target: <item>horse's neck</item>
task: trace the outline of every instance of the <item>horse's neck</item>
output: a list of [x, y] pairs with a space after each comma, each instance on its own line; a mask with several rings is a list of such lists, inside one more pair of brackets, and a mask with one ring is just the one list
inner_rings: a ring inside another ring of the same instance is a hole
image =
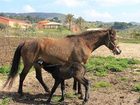
[[92, 35], [88, 35], [90, 36], [86, 38], [86, 42], [88, 47], [93, 51], [102, 45], [103, 45], [103, 36]]

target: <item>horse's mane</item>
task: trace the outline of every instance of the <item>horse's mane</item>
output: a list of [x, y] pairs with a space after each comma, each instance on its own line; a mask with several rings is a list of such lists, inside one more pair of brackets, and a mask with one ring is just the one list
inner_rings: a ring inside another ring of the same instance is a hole
[[93, 30], [85, 31], [81, 33], [77, 34], [74, 34], [66, 36], [68, 38], [78, 37], [85, 36], [91, 34], [95, 35], [92, 33], [96, 33], [94, 34], [101, 32], [105, 32], [109, 30], [110, 29], [101, 29], [99, 30]]

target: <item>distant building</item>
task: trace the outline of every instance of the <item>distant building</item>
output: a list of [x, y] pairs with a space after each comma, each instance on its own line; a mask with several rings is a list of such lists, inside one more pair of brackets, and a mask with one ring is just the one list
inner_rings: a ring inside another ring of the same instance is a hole
[[0, 23], [5, 24], [13, 28], [19, 27], [25, 29], [31, 27], [32, 25], [22, 20], [12, 19], [5, 17], [0, 16]]
[[52, 28], [56, 29], [60, 26], [62, 26], [62, 24], [61, 23], [53, 22], [52, 22], [48, 20], [42, 20], [44, 21], [39, 21], [37, 24], [37, 28], [42, 29], [46, 29], [44, 28], [50, 29], [54, 29]]

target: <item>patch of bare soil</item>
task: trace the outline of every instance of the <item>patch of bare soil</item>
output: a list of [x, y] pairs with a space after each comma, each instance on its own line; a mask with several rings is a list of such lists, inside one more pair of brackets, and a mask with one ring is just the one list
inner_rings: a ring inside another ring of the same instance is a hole
[[140, 52], [139, 54], [140, 50], [140, 44], [134, 44], [130, 43], [132, 44], [126, 43], [121, 43], [120, 42], [119, 47], [122, 51], [120, 55], [113, 55], [113, 54], [110, 50], [109, 51], [107, 47], [103, 46], [102, 46], [95, 51], [94, 50], [93, 55], [100, 56], [110, 56], [108, 55], [114, 56], [120, 58], [120, 57], [123, 58], [131, 58], [140, 59]]
[[[133, 70], [130, 69], [123, 72], [110, 72], [107, 76], [103, 77], [98, 77], [94, 75], [92, 74], [94, 73], [87, 73], [86, 75], [89, 80], [90, 78], [91, 83], [90, 90], [90, 98], [88, 103], [86, 104], [89, 105], [140, 105], [140, 93], [138, 92], [133, 91], [133, 88], [136, 83], [140, 83], [140, 73], [137, 73]], [[0, 91], [0, 100], [4, 97], [10, 97], [10, 105], [32, 105], [45, 104], [48, 97], [48, 96], [45, 92], [41, 86], [35, 78], [35, 74], [34, 71], [30, 73], [29, 73], [26, 79], [25, 80], [23, 88], [25, 93], [23, 97], [19, 97], [17, 93], [18, 86], [18, 82], [19, 78], [17, 77], [16, 81], [15, 81], [13, 86], [11, 90], [8, 90]], [[82, 100], [78, 99], [78, 97], [74, 97], [70, 98], [66, 97], [65, 100], [65, 102], [60, 104], [61, 105], [80, 105], [82, 104]], [[51, 88], [54, 82], [52, 78], [48, 73], [44, 71], [43, 74], [44, 80], [45, 80], [47, 85]], [[73, 80], [71, 79], [66, 81], [66, 93], [69, 94], [74, 93], [72, 89], [72, 84]], [[101, 82], [99, 81], [104, 81], [109, 83], [111, 85], [108, 87], [100, 88], [96, 88], [94, 87], [96, 83]], [[59, 87], [55, 93], [55, 96], [61, 96], [60, 87]], [[0, 81], [0, 87], [2, 87], [3, 81], [6, 81], [2, 79]], [[55, 100], [55, 104], [51, 104], [54, 105], [58, 105], [58, 104]]]

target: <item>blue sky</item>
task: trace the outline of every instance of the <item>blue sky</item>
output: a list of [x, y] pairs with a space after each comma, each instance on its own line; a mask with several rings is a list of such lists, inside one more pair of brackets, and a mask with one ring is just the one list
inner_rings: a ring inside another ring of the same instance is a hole
[[85, 20], [92, 21], [99, 21], [110, 22], [115, 21], [134, 22], [140, 22], [140, 0], [0, 0], [0, 12], [14, 12], [18, 13], [39, 12], [51, 12], [68, 14], [68, 13], [72, 14], [76, 17], [82, 16]]

